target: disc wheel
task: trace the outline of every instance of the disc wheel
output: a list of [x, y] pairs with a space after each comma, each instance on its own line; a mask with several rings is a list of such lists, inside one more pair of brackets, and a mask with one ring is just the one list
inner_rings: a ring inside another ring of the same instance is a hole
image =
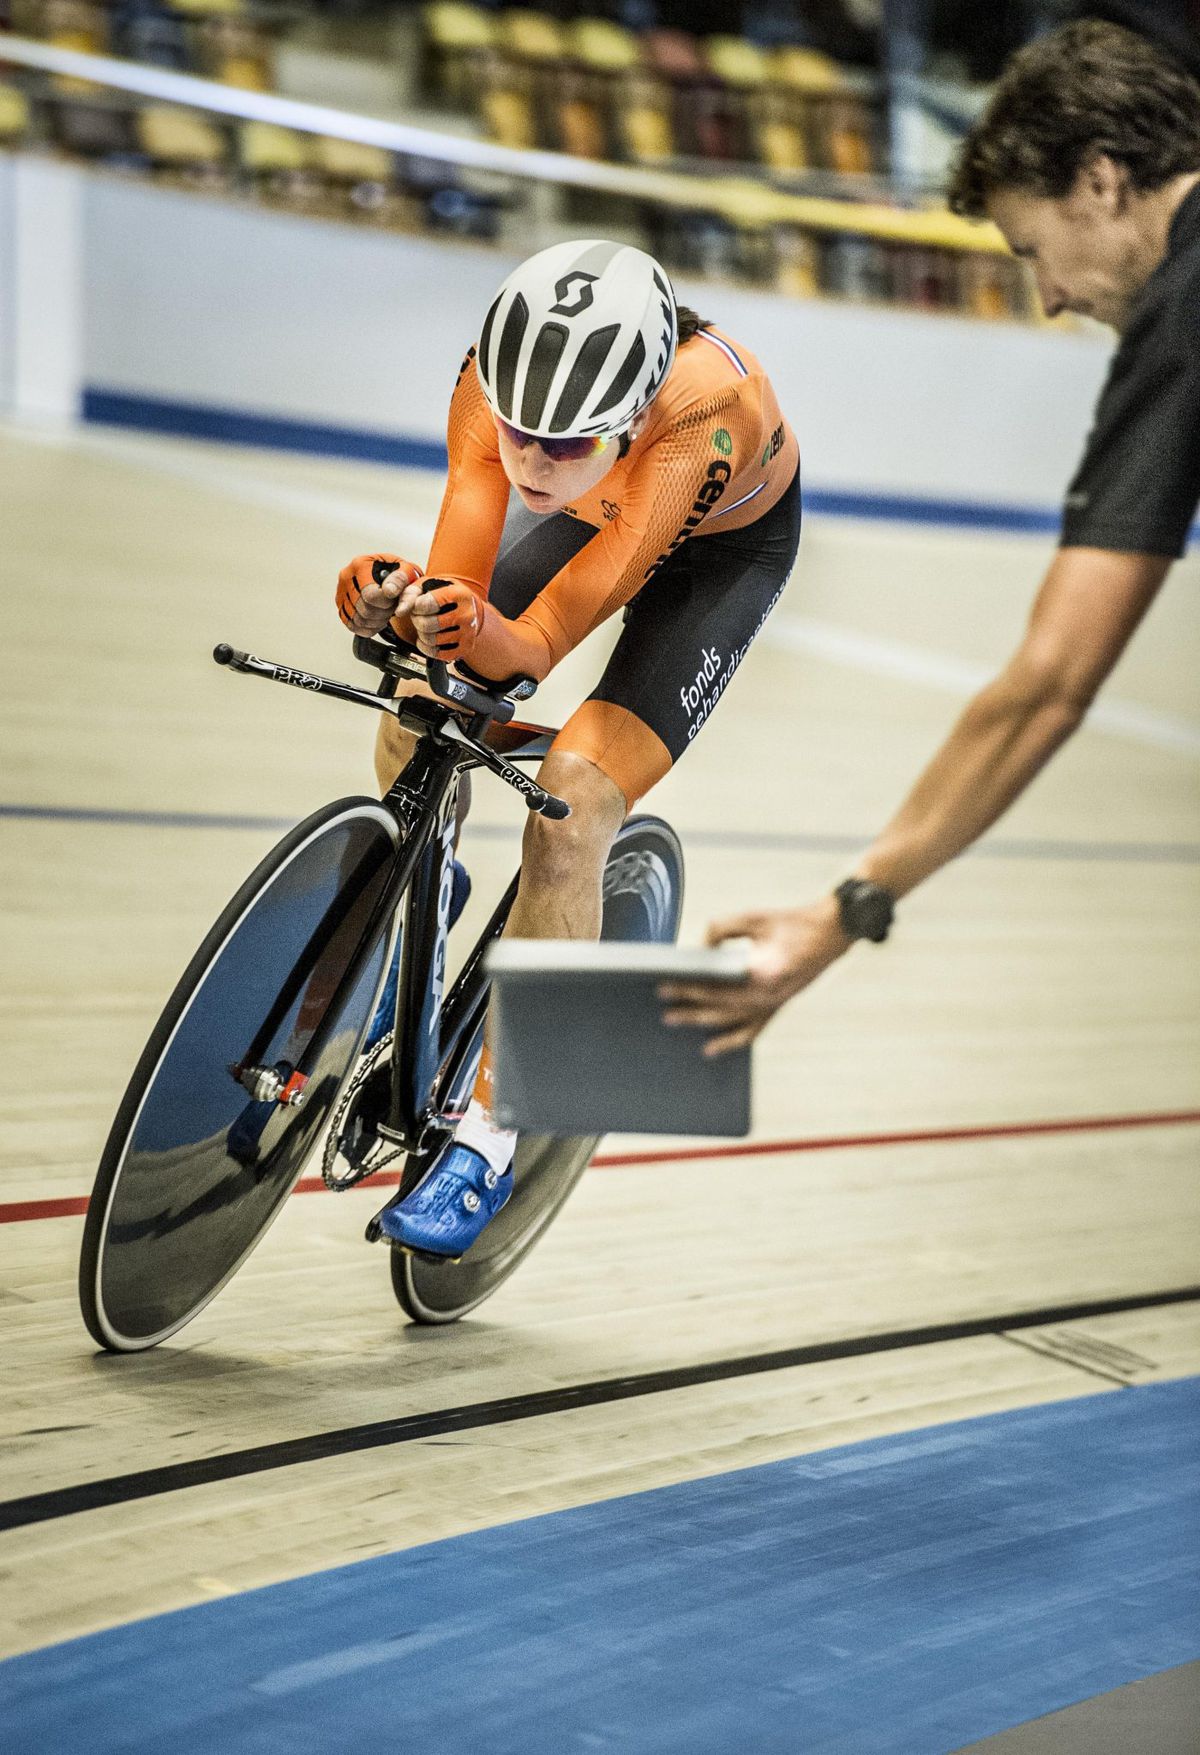
[[[258, 1242], [288, 1196], [350, 1073], [382, 981], [390, 910], [384, 904], [400, 831], [380, 802], [364, 798], [337, 801], [298, 825], [266, 857], [228, 905], [190, 963], [148, 1040], [111, 1127], [86, 1217], [78, 1286], [84, 1322], [99, 1346], [121, 1352], [144, 1350], [174, 1334], [213, 1298]], [[298, 1107], [254, 1099], [234, 1075], [254, 1043], [256, 1063], [290, 1074], [289, 1053], [300, 1057], [319, 1022], [324, 1036]]]
[[[514, 1162], [514, 1190], [508, 1202], [460, 1262], [440, 1261], [391, 1248], [392, 1285], [400, 1305], [412, 1320], [426, 1325], [454, 1322], [481, 1304], [513, 1273], [555, 1217], [585, 1171], [599, 1143], [599, 1137], [520, 1136]], [[683, 897], [683, 851], [673, 830], [658, 817], [631, 817], [616, 838], [604, 873], [602, 940], [671, 943], [677, 936]], [[427, 1157], [408, 1161], [398, 1199], [415, 1186], [428, 1167]]]

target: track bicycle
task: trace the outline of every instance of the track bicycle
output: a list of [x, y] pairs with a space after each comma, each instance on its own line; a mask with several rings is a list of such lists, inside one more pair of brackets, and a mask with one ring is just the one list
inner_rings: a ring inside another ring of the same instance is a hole
[[[113, 1352], [142, 1351], [172, 1336], [217, 1294], [262, 1238], [319, 1146], [325, 1184], [341, 1192], [401, 1162], [397, 1202], [414, 1188], [453, 1133], [476, 1081], [489, 988], [484, 955], [507, 921], [520, 873], [510, 882], [447, 994], [446, 961], [460, 782], [471, 769], [485, 768], [519, 792], [530, 809], [561, 819], [569, 809], [513, 764], [541, 761], [556, 732], [514, 720], [515, 704], [535, 691], [528, 677], [493, 683], [462, 666], [453, 671], [392, 639], [355, 637], [354, 656], [383, 673], [374, 692], [218, 645], [213, 659], [243, 673], [391, 714], [418, 739], [409, 764], [384, 796], [341, 798], [316, 811], [284, 836], [238, 890], [196, 952], [149, 1037], [111, 1126], [86, 1218], [78, 1278], [83, 1319], [95, 1342]], [[403, 1310], [416, 1323], [450, 1323], [477, 1307], [515, 1270], [561, 1208], [595, 1152], [597, 1139], [521, 1135], [517, 1143], [512, 1197], [472, 1248], [457, 1262], [390, 1247], [392, 1287]], [[658, 817], [628, 818], [614, 841], [604, 873], [602, 938], [673, 942], [682, 905], [683, 855], [675, 833]], [[363, 1042], [397, 968], [391, 1027], [363, 1054]], [[426, 683], [430, 694], [393, 694], [404, 680]], [[369, 1242], [382, 1238], [378, 1213], [366, 1227]]]

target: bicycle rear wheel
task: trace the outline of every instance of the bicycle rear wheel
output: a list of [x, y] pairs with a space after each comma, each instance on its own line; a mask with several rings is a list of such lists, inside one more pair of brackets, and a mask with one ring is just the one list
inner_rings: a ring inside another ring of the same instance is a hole
[[[93, 1339], [111, 1351], [148, 1349], [177, 1331], [211, 1300], [259, 1241], [293, 1187], [353, 1064], [383, 978], [392, 910], [388, 893], [399, 837], [398, 825], [377, 799], [349, 798], [331, 804], [296, 827], [269, 853], [228, 905], [188, 966], [150, 1036], [118, 1109], [102, 1156], [85, 1225], [79, 1276], [82, 1316]], [[284, 1077], [307, 1050], [308, 1080], [300, 1107], [253, 1099], [235, 1076], [253, 1047], [255, 1064], [279, 1066]]]
[[[479, 1306], [515, 1271], [563, 1206], [593, 1157], [600, 1138], [521, 1136], [514, 1161], [514, 1189], [510, 1200], [460, 1262], [441, 1262], [391, 1249], [392, 1286], [398, 1301], [410, 1319], [423, 1324], [443, 1324], [457, 1320]], [[677, 935], [683, 898], [684, 854], [674, 831], [661, 819], [645, 816], [629, 819], [616, 838], [605, 869], [602, 939], [641, 942], [673, 942]], [[415, 1159], [406, 1168], [400, 1195], [416, 1184], [428, 1166], [428, 1159]]]

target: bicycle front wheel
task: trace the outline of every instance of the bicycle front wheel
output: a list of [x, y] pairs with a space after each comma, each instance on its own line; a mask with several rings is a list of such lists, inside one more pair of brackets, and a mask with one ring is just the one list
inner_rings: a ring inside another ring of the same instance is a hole
[[[270, 852], [231, 901], [192, 959], [148, 1040], [116, 1115], [103, 1153], [85, 1224], [79, 1279], [82, 1314], [90, 1334], [103, 1348], [125, 1352], [149, 1348], [177, 1331], [210, 1301], [255, 1246], [289, 1195], [349, 1073], [383, 979], [391, 914], [389, 891], [399, 837], [396, 821], [376, 799], [350, 798], [331, 804], [296, 827]], [[308, 1050], [302, 1105], [255, 1100], [237, 1079], [248, 1057], [286, 1075]]]
[[[394, 1248], [390, 1251], [393, 1289], [399, 1303], [411, 1319], [422, 1324], [442, 1324], [458, 1320], [483, 1302], [515, 1271], [559, 1212], [589, 1164], [599, 1143], [599, 1137], [522, 1136], [518, 1140], [514, 1164], [514, 1189], [509, 1201], [460, 1262], [441, 1262]], [[653, 816], [629, 818], [616, 838], [604, 872], [602, 940], [668, 943], [677, 937], [683, 898], [684, 862], [680, 841], [667, 823]], [[409, 1161], [401, 1193], [415, 1185], [427, 1166], [427, 1161]]]

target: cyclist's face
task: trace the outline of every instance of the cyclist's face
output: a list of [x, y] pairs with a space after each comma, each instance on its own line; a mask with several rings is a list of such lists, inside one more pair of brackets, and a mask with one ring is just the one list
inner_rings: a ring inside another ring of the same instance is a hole
[[[561, 511], [595, 487], [608, 473], [620, 457], [620, 445], [614, 438], [601, 449], [579, 459], [557, 460], [549, 456], [536, 438], [518, 444], [504, 423], [496, 420], [500, 459], [507, 477], [528, 509], [543, 515]], [[639, 417], [630, 430], [631, 441], [643, 429], [644, 417]]]

